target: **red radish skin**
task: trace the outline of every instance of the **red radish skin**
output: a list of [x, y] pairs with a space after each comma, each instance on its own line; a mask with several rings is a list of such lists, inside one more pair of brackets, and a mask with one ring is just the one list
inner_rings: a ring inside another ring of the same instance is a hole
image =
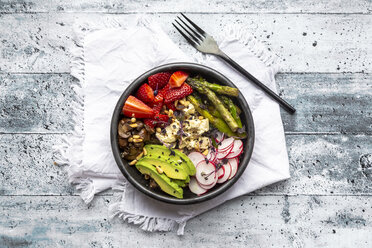
[[231, 167], [229, 163], [222, 165], [224, 168], [225, 169], [225, 173], [223, 177], [217, 180], [217, 183], [221, 184], [222, 183], [226, 182], [228, 179], [231, 173]]
[[224, 151], [219, 151], [218, 149], [217, 158], [218, 159], [220, 160], [223, 159], [230, 154], [231, 151], [233, 147], [232, 145], [230, 148]]
[[[216, 169], [215, 165], [211, 162], [208, 163], [204, 161], [205, 162], [201, 161], [203, 162], [199, 162], [196, 168], [196, 176], [195, 174], [196, 179], [200, 184], [205, 185], [209, 185], [212, 183], [213, 183], [215, 176], [216, 178], [216, 173], [215, 169]], [[208, 175], [210, 176], [205, 176]]]
[[210, 150], [206, 157], [209, 161], [211, 161], [215, 163], [216, 162], [217, 152], [215, 152], [211, 150]]
[[229, 160], [228, 164], [229, 163], [231, 167], [231, 173], [228, 179], [230, 180], [231, 179], [236, 175], [238, 168], [238, 159], [234, 158], [233, 159], [229, 159]]
[[220, 179], [224, 176], [225, 172], [225, 168], [226, 167], [222, 166], [217, 170], [217, 178]]
[[201, 187], [198, 183], [195, 177], [191, 177], [190, 179], [189, 186], [190, 191], [195, 194], [200, 195], [201, 195], [207, 192], [207, 190]]
[[235, 140], [234, 143], [233, 147], [230, 152], [230, 153], [225, 157], [229, 159], [237, 157], [242, 153], [243, 149], [243, 142], [240, 140]]
[[189, 158], [193, 163], [195, 167], [202, 161], [206, 160], [205, 159], [204, 155], [199, 152], [191, 152], [188, 156]]

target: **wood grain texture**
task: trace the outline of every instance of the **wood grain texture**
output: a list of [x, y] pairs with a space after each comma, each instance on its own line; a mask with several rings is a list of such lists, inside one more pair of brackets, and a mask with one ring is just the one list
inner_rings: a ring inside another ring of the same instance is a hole
[[178, 0], [154, 0], [150, 1], [144, 0], [129, 0], [125, 1], [113, 0], [80, 0], [72, 1], [50, 0], [46, 2], [41, 0], [2, 0], [0, 3], [0, 12], [8, 13], [23, 12], [29, 13], [40, 12], [81, 12], [136, 13], [172, 12], [213, 13], [248, 13], [252, 12], [259, 13], [370, 13], [372, 8], [371, 2], [362, 0], [351, 1], [345, 0], [320, 0], [315, 2], [302, 0], [297, 1], [291, 0], [261, 0], [255, 1], [235, 0], [227, 1], [211, 0], [207, 1], [199, 0], [190, 0], [186, 1]]
[[[372, 159], [368, 160], [368, 156], [372, 156], [372, 149], [371, 136], [365, 135], [287, 135], [286, 138], [290, 161], [291, 179], [265, 188], [255, 193], [264, 195], [271, 194], [279, 195], [288, 194], [314, 194], [325, 195], [329, 194], [348, 195], [352, 194], [367, 195], [372, 195]], [[64, 167], [54, 165], [52, 146], [59, 143], [63, 135], [57, 134], [52, 135], [2, 134], [0, 138], [0, 155], [2, 162], [0, 169], [0, 195], [70, 195], [74, 191], [68, 182]]]
[[[372, 93], [371, 88], [372, 74], [286, 74], [277, 74], [277, 81], [282, 96], [295, 106], [297, 110], [296, 115], [289, 115], [283, 111], [282, 116], [286, 132], [313, 132], [361, 133], [372, 134]], [[77, 81], [68, 74], [0, 74], [0, 98], [4, 100], [0, 102], [0, 132], [6, 133], [35, 132], [42, 133], [71, 132], [74, 128], [72, 114], [74, 109], [73, 104], [76, 100], [71, 86]]]
[[[353, 14], [349, 15], [311, 15], [303, 14], [299, 15], [285, 14], [281, 15], [271, 14], [246, 14], [242, 15], [226, 14], [189, 14], [190, 18], [197, 20], [201, 27], [216, 37], [222, 28], [228, 25], [233, 25], [238, 28], [243, 26], [271, 49], [277, 53], [280, 58], [280, 62], [284, 72], [372, 72], [372, 49], [370, 45], [372, 24], [372, 18], [368, 15]], [[0, 65], [0, 72], [69, 72], [69, 56], [68, 49], [73, 43], [72, 25], [74, 21], [81, 22], [97, 22], [101, 23], [114, 20], [124, 24], [134, 20], [135, 14], [95, 14], [73, 13], [39, 13], [37, 14], [21, 14], [3, 15], [0, 19], [0, 27], [4, 27], [0, 35], [2, 50]], [[180, 34], [176, 33], [171, 24], [177, 14], [154, 14], [149, 16], [160, 23], [173, 41], [180, 45], [181, 49], [191, 55], [195, 53], [194, 48], [187, 44]]]
[[0, 247], [7, 247], [136, 247], [174, 247], [180, 244], [187, 244], [191, 247], [198, 247], [215, 248], [227, 244], [231, 247], [352, 247], [367, 247], [372, 242], [371, 229], [372, 210], [370, 202], [372, 197], [348, 196], [245, 196], [231, 201], [189, 221], [186, 227], [184, 237], [178, 237], [173, 233], [144, 233], [132, 225], [124, 224], [117, 219], [110, 220], [107, 211], [107, 205], [113, 201], [113, 197], [102, 196], [95, 199], [92, 205], [87, 206], [77, 197], [60, 197], [0, 197], [0, 206], [2, 213], [0, 220]]

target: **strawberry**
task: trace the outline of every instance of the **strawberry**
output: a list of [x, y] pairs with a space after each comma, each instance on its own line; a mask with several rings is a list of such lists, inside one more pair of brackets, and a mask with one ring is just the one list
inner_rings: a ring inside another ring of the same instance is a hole
[[122, 112], [125, 116], [129, 117], [142, 118], [152, 118], [155, 114], [155, 112], [148, 106], [140, 100], [133, 96], [129, 96], [126, 101], [123, 107]]
[[141, 86], [138, 90], [136, 94], [136, 97], [140, 100], [146, 103], [150, 103], [154, 101], [154, 93], [152, 89], [149, 85], [145, 83], [146, 84], [141, 85]]
[[166, 95], [170, 88], [170, 86], [168, 83], [163, 89], [159, 90], [159, 92], [155, 98], [154, 101], [157, 102], [162, 102], [164, 98], [165, 94]]
[[164, 127], [168, 121], [169, 118], [168, 115], [158, 114], [152, 119], [145, 119], [143, 120], [145, 125], [149, 126], [151, 128], [155, 128], [155, 126], [157, 126]]
[[163, 104], [162, 100], [161, 102], [154, 102], [154, 103], [152, 108], [155, 113], [155, 114], [159, 114], [162, 108]]
[[183, 71], [175, 71], [171, 76], [169, 80], [170, 87], [173, 88], [177, 88], [181, 86], [186, 80], [188, 78], [189, 74]]
[[167, 108], [172, 110], [175, 111], [177, 110], [175, 106], [174, 102], [171, 102], [166, 104]]
[[158, 89], [159, 90], [163, 88], [169, 81], [170, 78], [172, 74], [168, 72], [163, 72], [152, 75], [148, 79], [148, 83], [150, 87], [154, 90]]
[[191, 94], [193, 91], [192, 87], [186, 83], [183, 83], [181, 87], [177, 88], [170, 89], [164, 97], [164, 100], [165, 104], [179, 100]]

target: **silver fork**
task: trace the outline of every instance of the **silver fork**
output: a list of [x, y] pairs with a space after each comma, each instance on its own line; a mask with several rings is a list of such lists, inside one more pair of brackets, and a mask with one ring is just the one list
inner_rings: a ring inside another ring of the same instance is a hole
[[181, 14], [185, 20], [185, 21], [177, 15], [178, 21], [176, 18], [175, 22], [179, 25], [178, 26], [174, 23], [171, 23], [185, 39], [195, 48], [202, 53], [211, 54], [215, 55], [222, 59], [260, 88], [264, 91], [275, 100], [287, 111], [292, 114], [296, 111], [293, 107], [260, 81], [242, 67], [222, 51], [213, 37], [209, 35], [182, 13]]

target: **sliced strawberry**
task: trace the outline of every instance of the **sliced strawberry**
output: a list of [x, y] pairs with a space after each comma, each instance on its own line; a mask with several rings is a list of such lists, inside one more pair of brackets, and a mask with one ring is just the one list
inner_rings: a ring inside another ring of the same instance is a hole
[[136, 94], [136, 97], [140, 100], [146, 103], [150, 103], [154, 101], [154, 92], [151, 87], [147, 84], [146, 83], [142, 85], [141, 86], [138, 90]]
[[192, 87], [186, 83], [183, 83], [181, 87], [177, 88], [170, 89], [164, 97], [164, 100], [165, 104], [179, 100], [191, 94], [193, 91]]
[[163, 89], [159, 90], [159, 91], [154, 100], [156, 102], [158, 102], [163, 101], [164, 97], [170, 89], [170, 85], [168, 83]]
[[155, 112], [148, 106], [140, 100], [133, 96], [129, 96], [126, 101], [123, 107], [122, 112], [125, 116], [139, 118], [152, 118], [155, 114]]
[[143, 120], [144, 124], [153, 129], [154, 129], [156, 125], [155, 120], [151, 119], [145, 119]]
[[168, 72], [163, 72], [152, 75], [148, 79], [148, 83], [150, 87], [154, 90], [158, 89], [159, 90], [163, 88], [169, 81], [170, 78], [172, 74]]
[[186, 80], [188, 78], [189, 74], [183, 71], [175, 71], [171, 76], [169, 80], [170, 87], [172, 88], [176, 88], [181, 86]]
[[175, 106], [174, 102], [171, 102], [166, 104], [167, 108], [172, 110], [175, 111], [177, 110]]
[[162, 101], [160, 102], [154, 102], [153, 107], [152, 107], [154, 112], [156, 113], [154, 114], [159, 114], [163, 106], [163, 102]]
[[154, 119], [158, 124], [161, 123], [166, 124], [164, 123], [168, 122], [169, 117], [168, 115], [158, 114], [154, 117]]

